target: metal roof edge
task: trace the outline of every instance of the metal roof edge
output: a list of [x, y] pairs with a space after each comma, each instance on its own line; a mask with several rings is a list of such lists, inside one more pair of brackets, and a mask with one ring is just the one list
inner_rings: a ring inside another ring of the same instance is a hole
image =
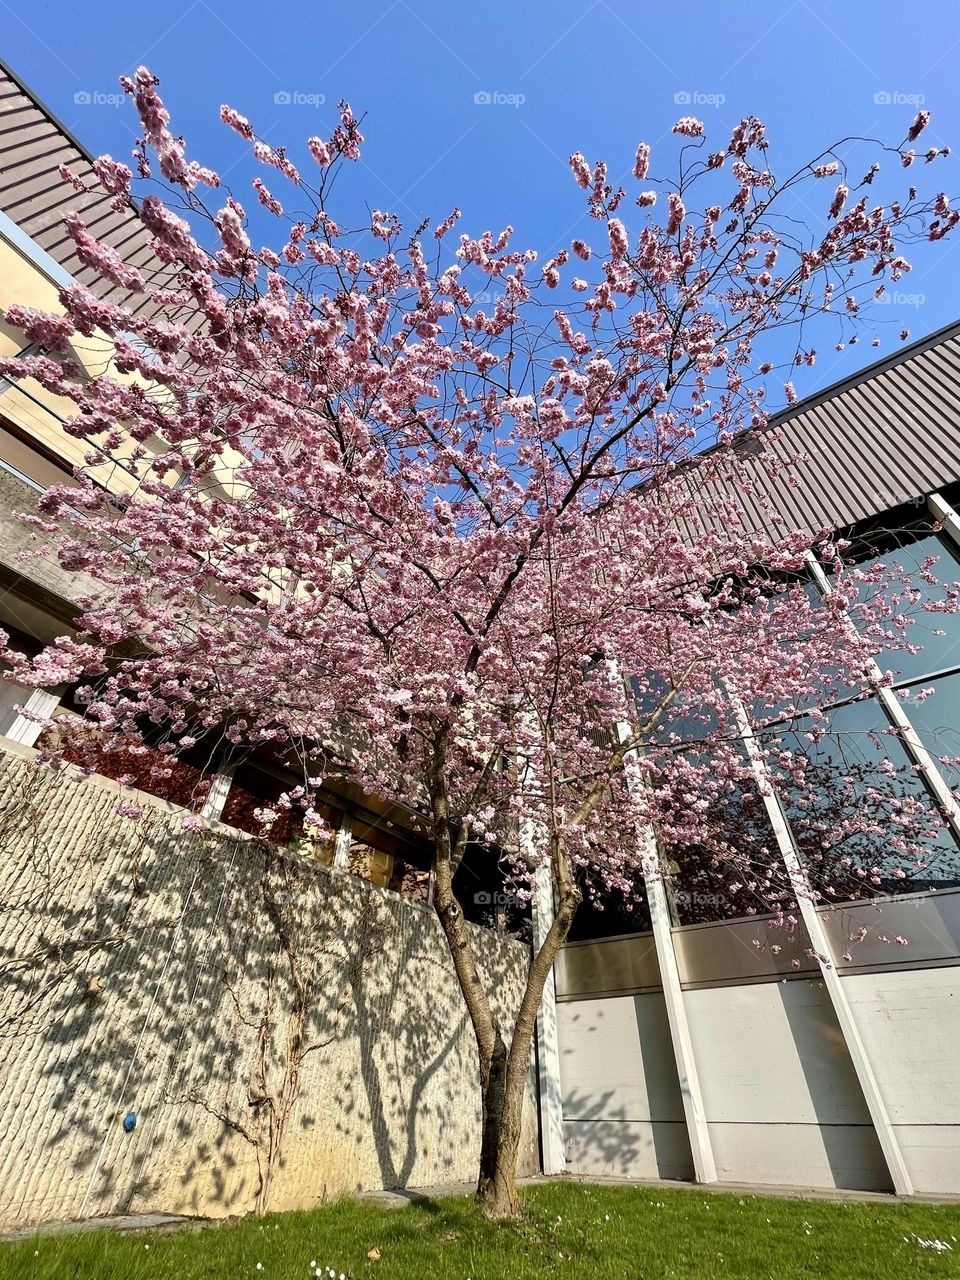
[[92, 164], [96, 158], [92, 153], [48, 106], [45, 101], [30, 88], [21, 77], [4, 59], [0, 56], [0, 71], [10, 78], [27, 97], [31, 99], [36, 106], [68, 141]]

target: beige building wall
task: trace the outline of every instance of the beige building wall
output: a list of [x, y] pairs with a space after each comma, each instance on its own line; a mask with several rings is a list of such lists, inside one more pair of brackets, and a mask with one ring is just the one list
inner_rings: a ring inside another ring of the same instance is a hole
[[[270, 1209], [309, 1207], [340, 1192], [474, 1179], [479, 1147], [479, 1100], [474, 1043], [439, 926], [431, 911], [349, 876], [303, 860], [283, 862], [263, 845], [216, 823], [193, 835], [182, 830], [183, 811], [100, 778], [36, 765], [34, 752], [9, 744], [0, 748], [0, 967], [0, 1226], [151, 1210], [218, 1216], [248, 1212], [261, 1197]], [[508, 1017], [518, 999], [528, 952], [520, 943], [479, 929], [476, 938], [482, 962]], [[530, 1088], [521, 1163], [523, 1173], [538, 1168], [535, 1100]], [[118, 816], [121, 797], [142, 806], [140, 819]], [[138, 1116], [133, 1133], [124, 1133], [123, 1118], [132, 1109]]]

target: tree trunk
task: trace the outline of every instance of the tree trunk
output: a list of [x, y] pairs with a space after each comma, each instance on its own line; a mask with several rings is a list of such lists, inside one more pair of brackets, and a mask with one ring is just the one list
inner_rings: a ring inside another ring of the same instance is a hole
[[476, 1200], [484, 1216], [492, 1220], [520, 1217], [523, 1212], [516, 1185], [517, 1162], [522, 1123], [524, 1075], [515, 1079], [509, 1069], [509, 1055], [500, 1036], [487, 1078], [482, 1083], [482, 1131], [480, 1163]]
[[561, 868], [559, 905], [547, 935], [531, 962], [508, 1047], [504, 1041], [499, 1020], [481, 980], [468, 927], [453, 891], [453, 865], [445, 774], [445, 737], [437, 740], [431, 796], [435, 822], [434, 907], [442, 927], [473, 1028], [477, 1045], [482, 1095], [481, 1155], [476, 1200], [484, 1216], [491, 1220], [513, 1219], [523, 1214], [516, 1183], [525, 1086], [532, 1041], [545, 984], [558, 951], [565, 941], [582, 894], [569, 878], [558, 846], [553, 849], [553, 865]]
[[556, 955], [566, 938], [579, 901], [579, 891], [573, 890], [563, 897], [552, 926], [531, 964], [507, 1054], [499, 1035], [488, 1075], [482, 1076], [483, 1094], [483, 1128], [477, 1201], [485, 1217], [492, 1220], [514, 1218], [523, 1214], [516, 1181], [527, 1073], [537, 1016], [546, 980]]

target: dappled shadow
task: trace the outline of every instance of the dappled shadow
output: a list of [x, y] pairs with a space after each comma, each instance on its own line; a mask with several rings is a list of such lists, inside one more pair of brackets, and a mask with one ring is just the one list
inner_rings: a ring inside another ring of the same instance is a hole
[[[1, 1221], [8, 1224], [150, 1210], [219, 1215], [248, 1212], [259, 1202], [278, 1208], [309, 1205], [344, 1190], [472, 1178], [479, 1134], [475, 1050], [433, 914], [348, 876], [212, 824], [196, 834], [183, 830], [183, 811], [146, 801], [137, 820], [117, 816], [117, 786], [36, 765], [26, 752], [0, 751], [0, 847], [3, 851], [0, 1031], [6, 1086], [0, 1102]], [[490, 979], [508, 1002], [516, 997], [524, 952], [517, 944], [489, 934]], [[125, 1132], [122, 1118], [133, 1110], [138, 1120]]]
[[682, 1100], [661, 995], [651, 994], [569, 1002], [563, 1008], [561, 1041], [564, 1121], [568, 1169], [583, 1175], [643, 1178], [690, 1179], [694, 1173], [683, 1113]]

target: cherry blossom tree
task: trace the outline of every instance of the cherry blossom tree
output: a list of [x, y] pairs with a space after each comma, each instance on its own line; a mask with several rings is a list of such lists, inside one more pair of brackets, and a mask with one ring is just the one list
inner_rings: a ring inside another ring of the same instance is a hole
[[[903, 618], [859, 590], [855, 572], [838, 573], [824, 608], [810, 599], [801, 579], [811, 549], [832, 572], [843, 557], [829, 530], [792, 531], [768, 510], [770, 535], [745, 524], [737, 493], [757, 486], [738, 446], [746, 426], [774, 483], [795, 483], [803, 459], [775, 462], [766, 428], [769, 407], [794, 398], [791, 369], [815, 361], [809, 330], [852, 343], [863, 331], [861, 308], [909, 270], [908, 245], [952, 231], [959, 217], [943, 194], [871, 200], [881, 162], [910, 167], [929, 113], [920, 112], [899, 147], [847, 138], [786, 177], [773, 170], [764, 125], [749, 117], [711, 152], [698, 119], [680, 119], [662, 157], [638, 146], [630, 191], [611, 184], [605, 163], [570, 157], [590, 229], [545, 260], [514, 245], [512, 230], [456, 235], [459, 211], [408, 233], [387, 210], [350, 225], [332, 213], [334, 185], [360, 154], [361, 124], [344, 102], [332, 137], [309, 139], [300, 165], [228, 106], [220, 118], [252, 146], [252, 213], [174, 135], [153, 74], [142, 68], [123, 83], [143, 123], [134, 169], [102, 156], [89, 174], [64, 173], [78, 189], [97, 182], [151, 232], [156, 271], [133, 268], [72, 214], [65, 223], [79, 255], [126, 306], [78, 284], [62, 289], [59, 315], [12, 306], [5, 317], [46, 351], [0, 365], [76, 402], [65, 430], [88, 447], [74, 483], [48, 489], [32, 519], [39, 545], [90, 584], [76, 638], [61, 638], [32, 662], [9, 654], [10, 674], [33, 685], [79, 682], [88, 720], [106, 744], [162, 738], [169, 759], [216, 734], [230, 747], [271, 746], [299, 775], [278, 808], [298, 806], [313, 837], [328, 836], [316, 799], [320, 787], [351, 783], [402, 808], [432, 848], [435, 908], [475, 1035], [483, 1118], [477, 1200], [491, 1218], [519, 1213], [515, 1179], [525, 1079], [543, 986], [584, 894], [641, 903], [645, 874], [680, 858], [755, 910], [789, 914], [792, 890], [764, 824], [717, 819], [754, 789], [736, 704], [759, 725], [805, 711], [812, 742], [830, 730], [820, 707], [831, 692], [859, 690], [870, 654], [906, 643]], [[453, 880], [467, 849], [484, 849], [519, 901], [553, 899], [552, 921], [534, 952], [519, 1008], [508, 1011], [486, 985]], [[903, 797], [891, 855], [905, 868], [924, 864], [936, 816]], [[774, 736], [764, 748], [797, 792], [817, 795], [800, 751]], [[111, 339], [112, 366], [91, 377], [75, 358], [84, 341]], [[844, 818], [866, 836], [884, 821], [879, 790], [868, 814]], [[801, 200], [824, 213], [813, 231], [797, 219]]]

